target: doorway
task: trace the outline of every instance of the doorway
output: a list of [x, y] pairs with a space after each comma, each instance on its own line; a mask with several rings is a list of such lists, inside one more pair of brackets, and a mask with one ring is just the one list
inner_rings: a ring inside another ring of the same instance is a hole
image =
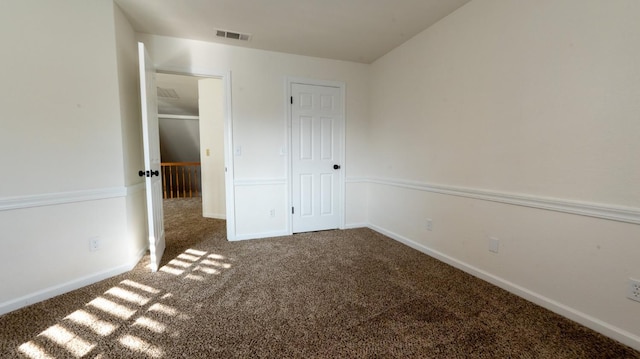
[[[227, 220], [228, 238], [233, 239], [234, 218], [228, 218], [227, 213], [233, 213], [233, 198], [229, 186], [230, 169], [232, 165], [228, 159], [227, 147], [230, 146], [230, 80], [228, 73], [214, 73], [198, 74], [157, 68], [157, 79], [159, 112], [163, 158], [168, 158], [189, 164], [197, 163], [201, 180], [196, 185], [202, 199], [202, 215], [206, 217]], [[163, 124], [168, 131], [162, 131]]]
[[345, 139], [344, 84], [313, 80], [288, 79], [288, 88], [290, 99], [290, 122], [291, 126], [290, 141], [290, 185], [292, 210], [291, 215], [291, 232], [294, 233], [344, 228], [344, 145]]

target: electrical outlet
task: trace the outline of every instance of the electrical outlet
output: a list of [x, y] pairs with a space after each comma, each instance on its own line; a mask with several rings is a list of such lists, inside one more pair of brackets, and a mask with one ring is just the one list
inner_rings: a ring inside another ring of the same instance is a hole
[[428, 218], [427, 220], [426, 218], [426, 228], [428, 231], [432, 231], [433, 229], [433, 224], [432, 219]]
[[499, 239], [492, 237], [490, 237], [489, 240], [489, 251], [494, 253], [498, 253], [499, 251]]
[[101, 245], [101, 241], [99, 237], [94, 237], [89, 239], [89, 250], [92, 252], [98, 251], [100, 249]]
[[275, 209], [271, 209], [269, 213], [270, 213], [270, 217], [275, 217], [276, 213], [275, 214]]
[[640, 281], [632, 278], [629, 278], [628, 290], [627, 297], [632, 300], [640, 302]]

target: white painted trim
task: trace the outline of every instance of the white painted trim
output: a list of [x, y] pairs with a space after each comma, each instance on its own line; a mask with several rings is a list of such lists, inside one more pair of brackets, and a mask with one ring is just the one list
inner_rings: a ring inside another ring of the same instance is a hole
[[162, 114], [158, 114], [158, 118], [161, 119], [167, 119], [186, 120], [199, 120], [199, 116], [187, 115], [182, 115]]
[[369, 228], [417, 250], [463, 271], [488, 282], [534, 303], [607, 336], [616, 340], [637, 350], [640, 350], [640, 337], [634, 334], [593, 317], [535, 292], [499, 277], [440, 252], [423, 245], [403, 236], [375, 225], [369, 224]]
[[378, 184], [402, 188], [462, 197], [507, 204], [547, 210], [592, 217], [634, 224], [640, 224], [640, 208], [627, 207], [596, 203], [592, 203], [544, 197], [540, 197], [528, 195], [469, 188], [430, 184], [430, 183], [373, 177], [368, 179], [368, 183]]
[[349, 223], [345, 224], [345, 229], [351, 229], [362, 228], [366, 228], [371, 227], [366, 223]]
[[132, 185], [126, 186], [126, 196], [129, 196], [135, 194], [139, 192], [142, 192], [146, 190], [146, 182], [144, 181]]
[[124, 197], [128, 194], [127, 188], [123, 187], [113, 187], [109, 188], [53, 193], [46, 193], [42, 194], [0, 198], [0, 211], [4, 211], [11, 210], [64, 204]]
[[203, 215], [203, 217], [217, 219], [226, 220], [226, 214], [204, 212]]
[[225, 190], [226, 212], [227, 216], [226, 223], [227, 240], [234, 240], [236, 234], [235, 211], [234, 171], [233, 142], [232, 94], [232, 86], [231, 71], [227, 70], [223, 71], [199, 68], [187, 67], [163, 66], [158, 66], [155, 71], [163, 73], [201, 77], [217, 78], [223, 80], [224, 94], [224, 143], [225, 175]]
[[236, 241], [248, 240], [265, 238], [276, 237], [288, 236], [292, 234], [285, 231], [274, 231], [272, 232], [267, 232], [248, 234], [237, 235], [233, 240], [230, 239], [230, 241]]
[[109, 269], [53, 286], [32, 293], [0, 304], [0, 315], [43, 301], [68, 292], [81, 288], [132, 270], [137, 264], [147, 251], [146, 246], [128, 263]]
[[[284, 77], [284, 90], [285, 98], [283, 102], [285, 110], [284, 109], [285, 117], [284, 121], [285, 123], [285, 129], [286, 157], [285, 163], [286, 185], [287, 189], [285, 192], [285, 200], [287, 204], [287, 213], [289, 213], [289, 209], [293, 207], [292, 203], [293, 199], [292, 190], [292, 184], [291, 180], [292, 176], [292, 161], [293, 161], [291, 153], [292, 133], [292, 107], [290, 101], [292, 94], [291, 89], [292, 79], [288, 77]], [[285, 215], [285, 226], [287, 235], [293, 235], [292, 224], [292, 214]]]
[[271, 185], [283, 185], [287, 184], [287, 178], [259, 178], [257, 179], [237, 179], [233, 182], [235, 186], [250, 186]]
[[[293, 208], [292, 169], [291, 132], [292, 124], [290, 99], [292, 95], [291, 88], [293, 83], [317, 86], [335, 87], [339, 89], [342, 101], [342, 129], [342, 138], [340, 139], [342, 150], [340, 161], [342, 169], [339, 172], [339, 199], [340, 205], [337, 207], [340, 209], [339, 228], [344, 230], [346, 219], [346, 185], [345, 174], [347, 169], [346, 162], [346, 83], [341, 81], [330, 81], [299, 77], [285, 76], [285, 123], [287, 147], [288, 152], [286, 164], [286, 183], [288, 188], [287, 193], [287, 198], [288, 208]], [[293, 233], [292, 224], [292, 213], [286, 216], [286, 227], [289, 236]]]
[[347, 177], [345, 180], [346, 183], [367, 183], [372, 182], [366, 177]]

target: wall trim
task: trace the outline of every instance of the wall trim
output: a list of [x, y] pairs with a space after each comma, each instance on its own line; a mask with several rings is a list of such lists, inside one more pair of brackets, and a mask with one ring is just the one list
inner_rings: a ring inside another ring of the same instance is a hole
[[345, 223], [344, 229], [353, 229], [362, 228], [366, 228], [371, 227], [366, 223], [347, 223], [346, 225]]
[[275, 231], [271, 232], [265, 232], [249, 234], [244, 234], [236, 235], [236, 237], [232, 239], [227, 239], [230, 241], [237, 241], [257, 239], [275, 237], [290, 236], [291, 234], [290, 232], [284, 231]]
[[[128, 187], [113, 187], [106, 188], [86, 190], [30, 195], [12, 197], [0, 198], [0, 211], [55, 205], [115, 198], [124, 197], [130, 193]], [[137, 185], [130, 188], [137, 191]]]
[[137, 264], [147, 251], [147, 248], [145, 247], [135, 255], [135, 256], [130, 262], [102, 271], [86, 276], [71, 280], [67, 282], [52, 286], [35, 292], [0, 304], [0, 315], [2, 315], [16, 310], [57, 296], [98, 282], [132, 270]]
[[428, 192], [488, 201], [534, 208], [579, 215], [635, 224], [640, 224], [640, 208], [628, 207], [597, 203], [593, 203], [527, 195], [470, 188], [431, 184], [423, 182], [401, 180], [375, 177], [371, 177], [364, 182]]
[[234, 186], [250, 186], [271, 185], [285, 185], [287, 182], [286, 178], [257, 178], [255, 179], [238, 179], [234, 180]]
[[217, 219], [226, 220], [226, 214], [223, 214], [206, 212], [204, 214], [203, 212], [203, 217], [211, 218], [213, 219]]
[[189, 115], [182, 115], [162, 114], [158, 114], [158, 118], [161, 119], [167, 119], [186, 120], [199, 120], [199, 116]]
[[632, 333], [617, 327], [556, 301], [483, 270], [421, 244], [414, 241], [406, 237], [372, 224], [368, 224], [368, 228], [391, 238], [425, 254], [499, 287], [538, 305], [585, 326], [604, 335], [616, 340], [637, 350], [640, 350], [640, 337]]
[[143, 181], [136, 184], [126, 186], [126, 196], [130, 196], [139, 192], [145, 191], [146, 189], [146, 183], [147, 182]]
[[347, 177], [345, 180], [346, 183], [367, 183], [371, 182], [369, 178], [365, 177]]

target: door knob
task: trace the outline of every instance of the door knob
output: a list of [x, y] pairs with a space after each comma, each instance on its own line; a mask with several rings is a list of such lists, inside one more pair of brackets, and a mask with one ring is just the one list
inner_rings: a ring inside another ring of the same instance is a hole
[[333, 167], [334, 170], [340, 169], [341, 167], [340, 165], [336, 164], [334, 164]]
[[159, 172], [158, 170], [152, 171], [154, 170], [148, 171], [144, 171], [140, 170], [138, 173], [139, 176], [141, 177], [145, 176], [148, 177], [159, 176]]

